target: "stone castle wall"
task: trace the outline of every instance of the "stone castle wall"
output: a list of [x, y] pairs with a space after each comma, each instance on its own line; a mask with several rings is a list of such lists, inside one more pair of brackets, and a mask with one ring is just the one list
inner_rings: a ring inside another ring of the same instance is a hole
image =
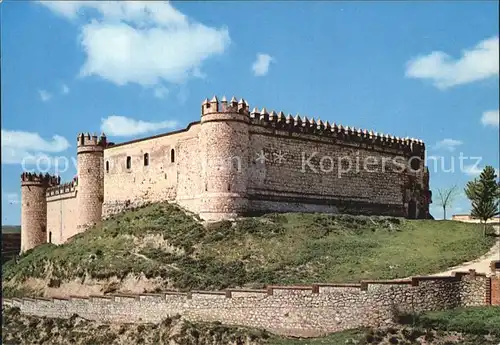
[[60, 244], [65, 242], [71, 237], [78, 233], [77, 229], [78, 209], [77, 201], [76, 197], [77, 193], [77, 187], [72, 183], [68, 183], [63, 185], [50, 188], [46, 191], [47, 210], [47, 243]]
[[[424, 159], [425, 146], [421, 140], [395, 137], [306, 118], [250, 109], [246, 101], [214, 99], [204, 101], [201, 108], [201, 120], [190, 124], [186, 129], [115, 145], [107, 142], [105, 135], [79, 134], [77, 140], [78, 166], [78, 190], [73, 191], [76, 201], [69, 195], [48, 196], [43, 199], [44, 190], [32, 192], [23, 187], [25, 199], [39, 198], [40, 208], [23, 204], [23, 232], [30, 247], [46, 242], [50, 235], [53, 243], [60, 243], [107, 217], [128, 208], [159, 201], [172, 201], [207, 220], [217, 220], [268, 212], [337, 212], [416, 217], [427, 218], [430, 199], [428, 173], [422, 162], [416, 161], [418, 172], [408, 170], [408, 161], [413, 158]], [[41, 233], [48, 226], [50, 231]]]
[[[406, 182], [401, 172], [394, 172], [394, 164], [389, 162], [396, 157], [407, 155], [403, 150], [394, 149], [376, 150], [369, 146], [356, 143], [336, 143], [329, 138], [321, 137], [306, 133], [295, 133], [291, 135], [288, 131], [252, 125], [250, 133], [251, 152], [254, 160], [257, 153], [262, 152], [266, 158], [265, 164], [252, 161], [249, 180], [248, 192], [251, 203], [251, 211], [262, 211], [335, 212], [339, 211], [361, 213], [359, 212], [405, 216], [403, 196]], [[377, 163], [370, 166], [370, 171], [365, 170], [363, 164], [367, 159]], [[382, 168], [382, 159], [387, 161]]]
[[104, 196], [104, 171], [103, 156], [104, 148], [107, 146], [106, 137], [102, 135], [100, 136], [81, 133], [77, 139], [78, 186], [77, 199], [77, 232], [84, 232], [88, 227], [100, 222], [102, 215], [102, 208]]
[[60, 184], [60, 179], [54, 176], [23, 172], [21, 176], [21, 252], [31, 249], [46, 242], [47, 232], [47, 214], [46, 191], [49, 187]]
[[[200, 176], [202, 183], [201, 197], [199, 201], [200, 207], [200, 217], [204, 219], [215, 220], [226, 218], [234, 218], [239, 215], [245, 214], [249, 209], [247, 193], [252, 159], [250, 155], [251, 149], [249, 142], [249, 127], [250, 117], [243, 111], [238, 113], [238, 105], [222, 104], [217, 109], [217, 104], [212, 103], [203, 106], [199, 139], [201, 151], [202, 170]], [[212, 104], [212, 108], [204, 108]]]
[[265, 290], [231, 290], [216, 292], [193, 291], [188, 293], [173, 292], [157, 294], [121, 295], [42, 299], [22, 299], [4, 300], [4, 303], [20, 307], [23, 313], [42, 316], [67, 318], [75, 314], [88, 319], [106, 322], [140, 322], [157, 323], [166, 317], [179, 314], [192, 321], [218, 321], [228, 325], [237, 325], [260, 328], [282, 335], [301, 336], [317, 336], [327, 333], [365, 326], [383, 326], [390, 325], [395, 312], [415, 312], [448, 309], [463, 306], [476, 306], [490, 304], [487, 299], [489, 282], [488, 277], [471, 273], [460, 273], [447, 277], [416, 277], [408, 280], [392, 281], [367, 281], [360, 284], [318, 284], [303, 287], [277, 286], [269, 287]]
[[[282, 114], [250, 111], [245, 101], [220, 101], [215, 99], [203, 102], [201, 121], [190, 125], [184, 130], [112, 146], [105, 149], [104, 197], [103, 216], [108, 216], [129, 207], [166, 200], [174, 201], [205, 219], [214, 220], [248, 214], [268, 212], [339, 212], [381, 214], [405, 217], [408, 213], [408, 202], [413, 197], [418, 204], [421, 195], [414, 196], [410, 186], [411, 179], [423, 192], [428, 190], [423, 172], [412, 173], [402, 168], [411, 157], [424, 158], [425, 147], [421, 141], [393, 137], [298, 117], [286, 117]], [[172, 149], [175, 153], [175, 162], [170, 162]]]
[[490, 290], [491, 294], [490, 298], [491, 300], [491, 304], [494, 305], [500, 306], [500, 260], [496, 260], [491, 262], [491, 269], [493, 273], [493, 275], [491, 278], [491, 288]]
[[[189, 126], [187, 130], [117, 145], [113, 145], [104, 151], [104, 192], [103, 217], [119, 212], [128, 207], [138, 206], [148, 202], [171, 201], [176, 199], [177, 195], [179, 199], [190, 205], [199, 193], [200, 187], [199, 172], [200, 174], [198, 137], [199, 125], [195, 124]], [[126, 168], [128, 158], [130, 163], [130, 168]]]
[[46, 189], [41, 186], [33, 185], [29, 186], [21, 186], [21, 229], [30, 229], [30, 231], [21, 231], [21, 251], [25, 251], [35, 247], [46, 242], [47, 205], [45, 201], [45, 193]]

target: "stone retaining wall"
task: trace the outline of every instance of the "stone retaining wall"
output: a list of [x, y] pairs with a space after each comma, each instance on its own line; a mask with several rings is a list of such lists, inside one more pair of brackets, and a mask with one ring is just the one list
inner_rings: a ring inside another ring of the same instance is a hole
[[492, 305], [496, 305], [500, 306], [500, 260], [496, 260], [491, 262], [491, 269], [493, 273], [493, 276], [491, 277], [490, 292], [489, 290], [490, 296], [490, 300]]
[[415, 277], [411, 279], [391, 281], [364, 281], [359, 284], [314, 284], [310, 286], [271, 286], [264, 290], [229, 290], [213, 292], [201, 291], [194, 291], [186, 293], [170, 292], [155, 294], [115, 295], [42, 299], [3, 299], [4, 304], [19, 307], [23, 313], [40, 316], [67, 318], [75, 314], [87, 319], [105, 322], [139, 322], [158, 323], [165, 317], [179, 314], [192, 321], [219, 321], [225, 324], [262, 328], [277, 334], [296, 336], [317, 336], [327, 333], [363, 326], [378, 326], [391, 324], [395, 311], [404, 312], [413, 312], [448, 309], [463, 306], [488, 305], [487, 297], [491, 278], [471, 272], [456, 273], [447, 277]]

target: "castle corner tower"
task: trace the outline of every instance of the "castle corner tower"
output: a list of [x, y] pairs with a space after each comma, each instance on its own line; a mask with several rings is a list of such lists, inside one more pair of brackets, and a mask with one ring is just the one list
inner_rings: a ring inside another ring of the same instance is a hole
[[215, 97], [210, 101], [206, 100], [202, 105], [200, 140], [201, 147], [202, 173], [202, 187], [200, 207], [200, 217], [206, 220], [214, 220], [229, 219], [245, 213], [248, 209], [247, 187], [248, 183], [249, 148], [249, 115], [248, 104], [243, 99], [238, 102], [234, 97], [229, 102], [224, 98], [220, 101]]
[[77, 216], [77, 232], [79, 233], [84, 231], [89, 227], [99, 223], [102, 215], [102, 207], [104, 196], [104, 149], [107, 144], [106, 138], [103, 133], [101, 136], [80, 133], [77, 138], [78, 183], [77, 200], [77, 205], [78, 209]]
[[46, 193], [48, 187], [59, 185], [61, 179], [55, 176], [23, 172], [21, 176], [21, 253], [47, 242], [47, 210]]

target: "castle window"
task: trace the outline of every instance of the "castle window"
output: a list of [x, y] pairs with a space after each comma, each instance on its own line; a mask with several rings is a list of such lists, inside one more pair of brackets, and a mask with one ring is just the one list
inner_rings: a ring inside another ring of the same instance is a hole
[[48, 242], [51, 243], [52, 243], [52, 232], [49, 232], [49, 238]]
[[175, 161], [175, 153], [174, 149], [171, 149], [170, 155], [171, 163], [174, 163]]
[[149, 166], [149, 155], [150, 154], [146, 153], [144, 155], [144, 166]]
[[129, 169], [131, 169], [131, 157], [129, 156], [127, 156], [126, 164], [126, 168]]
[[106, 172], [109, 173], [109, 161], [106, 161]]

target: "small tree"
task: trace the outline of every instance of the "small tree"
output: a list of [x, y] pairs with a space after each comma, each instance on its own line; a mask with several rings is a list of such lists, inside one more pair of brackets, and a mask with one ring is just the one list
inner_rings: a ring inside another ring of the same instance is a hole
[[447, 219], [446, 214], [446, 209], [452, 206], [452, 204], [454, 200], [458, 193], [458, 189], [456, 185], [455, 185], [450, 188], [446, 189], [437, 189], [437, 199], [436, 203], [437, 205], [442, 207], [443, 209], [443, 213], [445, 221]]
[[490, 166], [486, 166], [479, 176], [479, 179], [475, 178], [474, 180], [468, 182], [465, 189], [465, 193], [467, 197], [471, 202], [472, 206], [471, 216], [479, 219], [483, 225], [484, 234], [486, 234], [486, 224], [487, 220], [500, 214], [499, 204], [500, 198], [500, 182], [497, 181], [497, 176], [494, 168]]

